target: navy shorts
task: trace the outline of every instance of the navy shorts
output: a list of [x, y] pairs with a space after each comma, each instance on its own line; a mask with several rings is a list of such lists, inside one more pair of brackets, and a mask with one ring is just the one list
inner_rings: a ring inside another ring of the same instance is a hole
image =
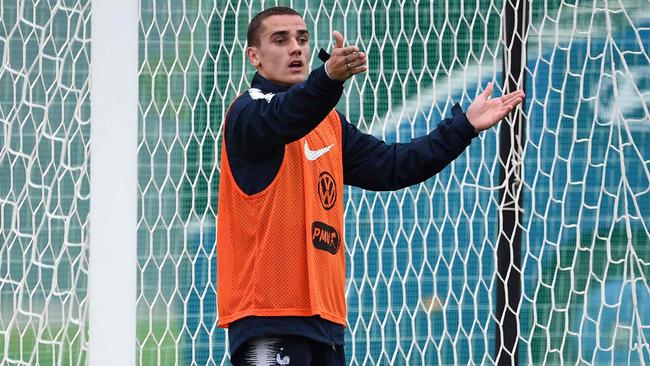
[[231, 361], [234, 366], [266, 366], [270, 365], [277, 366], [344, 366], [345, 362], [344, 346], [323, 343], [303, 337], [297, 336], [264, 336], [250, 339], [240, 346], [238, 350], [232, 356]]

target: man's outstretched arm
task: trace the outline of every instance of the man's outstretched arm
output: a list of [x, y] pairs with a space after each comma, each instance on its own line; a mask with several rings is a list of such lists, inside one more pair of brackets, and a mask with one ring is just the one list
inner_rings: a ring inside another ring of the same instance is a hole
[[409, 143], [387, 144], [373, 136], [361, 132], [342, 117], [344, 134], [343, 160], [345, 184], [357, 186], [361, 188], [380, 191], [400, 189], [423, 181], [435, 175], [463, 152], [478, 132], [493, 126], [502, 119], [517, 105], [523, 101], [524, 95], [523, 91], [518, 91], [493, 99], [488, 99], [494, 86], [490, 83], [484, 92], [479, 95], [472, 103], [464, 115], [459, 105], [452, 107], [452, 117], [441, 121], [436, 129], [427, 135], [414, 139]]

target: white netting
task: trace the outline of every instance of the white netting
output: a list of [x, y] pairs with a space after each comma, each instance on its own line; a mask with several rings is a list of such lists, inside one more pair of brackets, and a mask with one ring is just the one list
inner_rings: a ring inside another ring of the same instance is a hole
[[648, 1], [608, 1], [601, 3], [559, 3], [555, 6], [533, 8], [529, 37], [527, 88], [528, 140], [524, 158], [525, 236], [522, 256], [524, 276], [520, 341], [525, 362], [540, 364], [647, 364], [650, 360], [650, 289], [648, 280], [650, 276], [650, 115], [650, 11]]
[[[523, 187], [522, 300], [519, 316], [519, 356], [521, 363], [650, 363], [650, 324], [648, 278], [650, 270], [650, 184], [648, 140], [650, 87], [649, 62], [650, 19], [647, 0], [588, 3], [549, 1], [531, 3], [527, 39], [526, 143], [523, 158]], [[216, 327], [215, 229], [221, 120], [229, 103], [249, 85], [252, 70], [244, 58], [246, 28], [253, 14], [277, 2], [145, 0], [141, 2], [140, 37], [140, 96], [138, 264], [138, 364], [227, 364], [225, 333]], [[346, 188], [347, 298], [349, 306], [346, 353], [350, 364], [487, 364], [495, 362], [496, 306], [496, 251], [499, 228], [499, 130], [485, 131], [453, 165], [426, 183], [392, 193], [376, 193]], [[352, 123], [393, 143], [428, 133], [457, 101], [465, 107], [488, 81], [502, 82], [504, 1], [446, 2], [326, 1], [278, 2], [301, 11], [312, 34], [312, 67], [321, 64], [314, 55], [329, 43], [331, 30], [338, 30], [368, 53], [371, 71], [348, 83], [339, 107]]]
[[2, 61], [0, 68], [0, 359], [0, 365], [86, 365], [87, 337], [87, 252], [86, 247], [89, 204], [89, 122], [90, 2], [86, 0], [54, 1], [6, 1], [0, 1], [0, 46]]

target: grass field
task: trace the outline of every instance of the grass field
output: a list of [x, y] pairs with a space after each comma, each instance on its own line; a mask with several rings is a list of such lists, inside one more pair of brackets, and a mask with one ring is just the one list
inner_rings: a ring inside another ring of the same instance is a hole
[[[60, 323], [51, 323], [47, 326], [48, 331], [43, 332], [40, 339], [30, 325], [20, 330], [14, 329], [8, 333], [0, 331], [0, 364], [9, 366], [18, 365], [39, 365], [43, 366], [56, 365], [66, 366], [71, 365], [86, 365], [87, 351], [87, 344], [88, 334], [82, 335], [82, 329], [77, 326], [69, 326], [65, 330]], [[180, 334], [180, 324], [169, 324], [164, 318], [153, 322], [139, 321], [137, 328], [137, 339], [139, 351], [137, 357], [137, 364], [142, 366], [157, 365], [176, 365], [183, 364], [183, 341], [172, 336]]]

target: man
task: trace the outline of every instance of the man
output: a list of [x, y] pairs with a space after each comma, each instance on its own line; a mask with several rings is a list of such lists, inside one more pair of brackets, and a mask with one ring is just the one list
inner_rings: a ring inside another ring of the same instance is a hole
[[343, 183], [371, 190], [394, 190], [424, 181], [439, 171], [464, 151], [478, 132], [494, 125], [523, 100], [523, 92], [519, 91], [494, 99], [488, 99], [492, 89], [491, 85], [471, 104], [465, 115], [457, 104], [452, 110], [452, 117], [445, 120], [432, 132], [407, 144], [388, 145], [373, 136], [362, 133], [334, 109], [342, 94], [344, 81], [367, 70], [366, 55], [354, 46], [344, 47], [342, 34], [335, 32], [336, 45], [326, 63], [309, 73], [309, 33], [302, 18], [293, 9], [278, 7], [262, 11], [249, 24], [247, 58], [257, 71], [250, 88], [233, 102], [225, 117], [219, 198], [217, 239], [219, 326], [228, 327], [232, 363], [238, 365], [344, 365], [344, 327], [346, 323], [345, 284], [345, 255], [343, 239]]

